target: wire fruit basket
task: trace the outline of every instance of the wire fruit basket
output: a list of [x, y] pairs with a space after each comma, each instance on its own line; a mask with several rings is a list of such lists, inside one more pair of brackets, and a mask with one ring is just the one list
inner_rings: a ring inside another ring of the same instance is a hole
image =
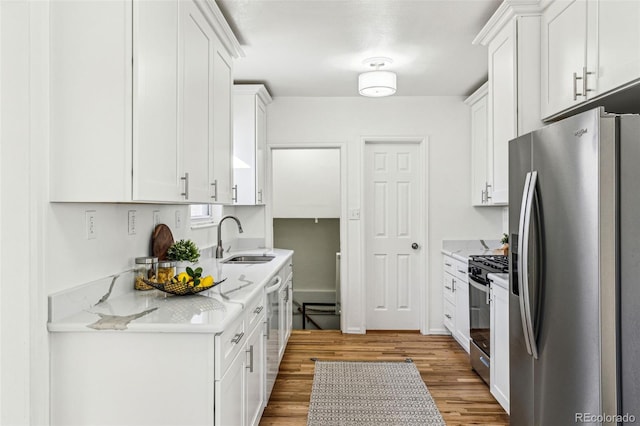
[[210, 289], [220, 284], [226, 280], [226, 278], [216, 282], [214, 282], [210, 285], [206, 286], [194, 286], [192, 282], [184, 282], [180, 281], [176, 282], [171, 281], [165, 282], [157, 282], [148, 280], [143, 278], [144, 283], [154, 288], [167, 293], [175, 295], [187, 295], [196, 294]]

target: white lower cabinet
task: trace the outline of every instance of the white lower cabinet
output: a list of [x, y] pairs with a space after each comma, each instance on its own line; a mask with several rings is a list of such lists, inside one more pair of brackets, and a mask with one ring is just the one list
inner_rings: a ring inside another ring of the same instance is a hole
[[215, 397], [215, 424], [219, 426], [252, 426], [258, 424], [265, 405], [265, 363], [264, 324], [266, 309], [264, 292], [248, 304], [246, 312], [227, 331], [216, 337], [216, 347], [217, 359], [223, 360], [215, 366], [221, 365], [216, 370]]
[[491, 308], [490, 319], [491, 335], [490, 386], [490, 390], [492, 394], [505, 410], [508, 414], [509, 410], [509, 388], [510, 384], [509, 377], [509, 294], [508, 290], [493, 282], [491, 284]]
[[444, 255], [443, 264], [443, 288], [444, 304], [443, 309], [444, 315], [443, 322], [446, 328], [450, 331], [452, 335], [465, 350], [469, 352], [470, 331], [469, 320], [469, 293], [467, 273], [468, 263], [461, 261], [450, 256]]
[[291, 334], [292, 326], [292, 317], [293, 313], [292, 306], [292, 287], [293, 283], [292, 272], [293, 265], [291, 260], [289, 264], [284, 266], [281, 270], [280, 274], [286, 284], [280, 289], [278, 298], [279, 302], [280, 321], [279, 328], [280, 337], [279, 340], [279, 359], [282, 360], [288, 340]]

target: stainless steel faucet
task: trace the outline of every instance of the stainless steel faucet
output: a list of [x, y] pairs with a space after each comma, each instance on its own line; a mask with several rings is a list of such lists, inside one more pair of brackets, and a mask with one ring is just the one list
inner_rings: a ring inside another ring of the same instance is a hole
[[216, 258], [218, 259], [223, 257], [224, 252], [224, 248], [222, 246], [221, 231], [222, 227], [222, 223], [227, 219], [232, 219], [236, 222], [238, 227], [239, 233], [243, 233], [242, 225], [238, 218], [229, 215], [224, 217], [220, 220], [218, 224], [217, 235]]

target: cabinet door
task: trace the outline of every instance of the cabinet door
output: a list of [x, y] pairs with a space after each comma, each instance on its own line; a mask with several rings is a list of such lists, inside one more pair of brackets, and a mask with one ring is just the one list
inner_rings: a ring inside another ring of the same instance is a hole
[[469, 351], [470, 328], [469, 317], [469, 286], [468, 282], [459, 279], [456, 281], [455, 296], [455, 338], [468, 353]]
[[215, 34], [200, 10], [192, 0], [180, 1], [180, 21], [179, 72], [181, 100], [179, 109], [180, 117], [179, 124], [183, 154], [183, 162], [182, 169], [184, 174], [184, 189], [181, 193], [186, 201], [201, 203], [210, 202], [210, 186], [209, 171], [213, 145], [213, 114], [212, 110], [213, 96], [213, 59]]
[[245, 375], [245, 354], [242, 350], [236, 357], [221, 380], [215, 382], [215, 425], [224, 425], [245, 426], [245, 415], [246, 397], [244, 389]]
[[472, 184], [471, 193], [473, 206], [486, 205], [487, 178], [488, 152], [488, 102], [486, 94], [471, 106], [471, 138]]
[[[640, 25], [640, 2], [625, 0], [600, 0], [589, 5], [588, 13], [597, 15], [598, 31], [589, 31], [590, 36], [595, 38], [595, 48], [588, 51], [587, 66], [589, 71], [596, 72], [597, 80], [593, 87], [594, 93], [600, 94], [640, 78]], [[589, 25], [596, 20], [589, 18]], [[597, 51], [597, 61], [593, 56]], [[593, 80], [589, 79], [590, 87]]]
[[289, 285], [287, 284], [282, 287], [279, 291], [279, 356], [280, 360], [281, 360], [286, 348], [287, 343], [290, 332], [289, 325], [291, 314], [289, 313], [291, 304], [289, 293]]
[[541, 105], [543, 116], [547, 117], [570, 107], [585, 100], [583, 75], [583, 69], [586, 65], [587, 33], [587, 0], [558, 0], [550, 5], [543, 15], [542, 36], [542, 77], [542, 84]]
[[246, 386], [245, 388], [247, 405], [246, 407], [247, 425], [252, 426], [258, 426], [265, 403], [265, 350], [263, 329], [264, 325], [263, 320], [261, 320], [248, 339], [246, 345]]
[[515, 52], [515, 24], [513, 21], [504, 27], [489, 45], [489, 158], [488, 179], [491, 185], [489, 204], [506, 204], [508, 200], [508, 141], [516, 136], [516, 103]]
[[220, 204], [230, 204], [232, 200], [232, 135], [233, 131], [232, 108], [232, 61], [223, 49], [219, 42], [214, 56], [213, 72], [214, 76], [213, 121], [213, 132], [214, 136], [213, 143], [214, 148], [212, 154], [212, 186], [211, 201]]
[[256, 124], [255, 122], [256, 139], [256, 192], [255, 196], [256, 204], [265, 204], [265, 198], [266, 166], [266, 151], [267, 147], [266, 136], [266, 106], [259, 99], [256, 103]]
[[[49, 184], [51, 201], [91, 202], [114, 202], [131, 201], [132, 135], [131, 121], [132, 83], [132, 12], [131, 3], [127, 1], [91, 2], [51, 2], [49, 6], [50, 90], [50, 123]], [[166, 14], [160, 14], [159, 21], [167, 18]]]
[[491, 392], [494, 396], [507, 412], [509, 412], [509, 305], [509, 295], [507, 290], [495, 284], [492, 284], [491, 321], [491, 346], [492, 350], [491, 357], [491, 376], [490, 380], [491, 386]]
[[255, 204], [256, 185], [255, 168], [256, 170], [255, 117], [256, 108], [255, 105], [256, 100], [254, 95], [246, 94], [235, 94], [233, 102], [234, 113], [233, 122], [233, 152], [234, 156], [233, 177], [235, 192], [234, 203], [244, 205], [251, 205]]
[[148, 201], [181, 201], [182, 183], [180, 179], [182, 158], [182, 151], [179, 144], [178, 121], [178, 52], [178, 2], [163, 2], [135, 1], [133, 12], [134, 43], [133, 98], [133, 199]]

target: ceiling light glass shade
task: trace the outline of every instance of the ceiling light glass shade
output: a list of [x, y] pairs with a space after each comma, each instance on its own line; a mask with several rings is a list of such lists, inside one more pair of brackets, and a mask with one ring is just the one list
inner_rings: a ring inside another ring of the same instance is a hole
[[380, 97], [392, 95], [396, 92], [396, 75], [394, 72], [386, 71], [381, 71], [374, 71], [363, 73], [359, 75], [359, 93], [364, 96], [373, 97]]

